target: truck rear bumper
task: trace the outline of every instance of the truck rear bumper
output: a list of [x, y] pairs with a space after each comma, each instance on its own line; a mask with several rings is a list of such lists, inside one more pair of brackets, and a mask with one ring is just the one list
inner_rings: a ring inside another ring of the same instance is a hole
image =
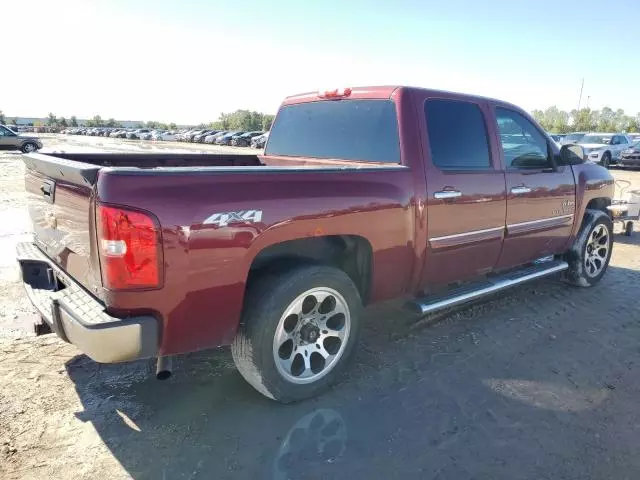
[[20, 243], [17, 247], [17, 259], [21, 268], [23, 283], [28, 296], [43, 318], [60, 338], [75, 345], [93, 360], [103, 363], [113, 363], [157, 356], [159, 335], [158, 320], [152, 316], [141, 316], [122, 318], [113, 317], [106, 313], [104, 305], [85, 290], [52, 261], [34, 243]]

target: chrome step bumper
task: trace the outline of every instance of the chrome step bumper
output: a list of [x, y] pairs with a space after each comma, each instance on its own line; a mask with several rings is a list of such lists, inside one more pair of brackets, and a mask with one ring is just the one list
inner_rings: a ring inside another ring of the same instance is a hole
[[157, 319], [147, 315], [123, 318], [113, 317], [106, 312], [103, 304], [89, 293], [61, 269], [35, 245], [31, 243], [19, 243], [17, 247], [17, 259], [20, 265], [24, 287], [29, 298], [49, 327], [63, 340], [73, 344], [95, 361], [103, 363], [113, 363], [157, 356], [159, 334], [159, 327]]

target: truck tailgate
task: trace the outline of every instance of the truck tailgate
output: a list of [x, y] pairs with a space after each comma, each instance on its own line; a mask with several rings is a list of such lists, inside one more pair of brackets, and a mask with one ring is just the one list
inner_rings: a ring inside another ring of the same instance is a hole
[[92, 258], [92, 246], [95, 240], [93, 235], [94, 225], [92, 198], [93, 187], [99, 170], [98, 166], [66, 161], [62, 159], [35, 154], [24, 159], [26, 167], [25, 176], [25, 187], [27, 194], [28, 211], [33, 225], [36, 243], [50, 259], [91, 292], [97, 292], [100, 281], [99, 264], [96, 257]]

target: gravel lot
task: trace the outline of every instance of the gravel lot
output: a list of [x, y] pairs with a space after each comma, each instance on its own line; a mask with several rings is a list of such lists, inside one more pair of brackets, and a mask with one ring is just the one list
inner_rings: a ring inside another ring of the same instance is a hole
[[[336, 388], [314, 400], [285, 407], [266, 400], [245, 383], [235, 369], [226, 349], [179, 357], [172, 380], [160, 383], [153, 378], [153, 363], [145, 361], [122, 365], [98, 365], [54, 336], [34, 337], [27, 332], [35, 313], [23, 293], [14, 259], [14, 244], [30, 236], [22, 184], [23, 166], [19, 155], [0, 152], [0, 458], [0, 479], [191, 479], [200, 478], [321, 479], [390, 478], [451, 479], [640, 479], [640, 232], [631, 238], [617, 236], [611, 266], [603, 281], [594, 289], [575, 289], [553, 279], [526, 285], [483, 303], [419, 321], [392, 305], [369, 309], [360, 350], [351, 369]], [[44, 147], [80, 151], [116, 151], [160, 148], [199, 149], [178, 144], [154, 146], [92, 137], [47, 137]], [[640, 185], [640, 171], [613, 170], [614, 175]]]

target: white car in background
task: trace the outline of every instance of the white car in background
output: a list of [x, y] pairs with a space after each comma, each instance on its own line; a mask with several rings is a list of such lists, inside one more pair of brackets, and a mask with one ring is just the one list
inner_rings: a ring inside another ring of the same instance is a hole
[[607, 168], [613, 163], [617, 163], [620, 158], [620, 153], [631, 145], [632, 141], [627, 135], [612, 133], [587, 133], [577, 142], [584, 150], [587, 155], [588, 161], [599, 164]]
[[177, 137], [177, 136], [176, 132], [170, 131], [163, 131], [159, 132], [155, 132], [152, 136], [151, 139], [155, 141], [176, 141]]

